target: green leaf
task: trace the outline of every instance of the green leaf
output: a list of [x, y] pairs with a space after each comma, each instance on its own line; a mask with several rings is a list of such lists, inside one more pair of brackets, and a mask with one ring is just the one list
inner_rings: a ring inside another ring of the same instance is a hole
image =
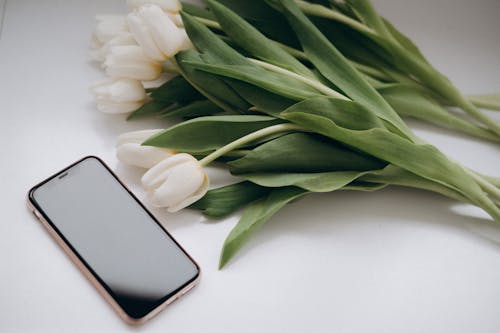
[[208, 116], [225, 111], [219, 107], [209, 100], [199, 100], [186, 105], [182, 105], [178, 107], [171, 109], [161, 114], [161, 117], [167, 118], [176, 117], [192, 118], [193, 117]]
[[247, 59], [229, 46], [210, 30], [187, 13], [181, 12], [181, 14], [186, 31], [191, 41], [196, 48], [202, 54], [202, 58], [205, 62], [214, 63], [219, 63], [231, 65], [245, 65], [252, 66], [253, 64]]
[[202, 99], [204, 97], [195, 89], [181, 76], [176, 76], [165, 83], [151, 92], [150, 96], [153, 100], [166, 103], [187, 102], [198, 100]]
[[398, 113], [403, 116], [408, 116], [445, 127], [466, 133], [470, 135], [489, 140], [499, 141], [498, 136], [483, 128], [478, 126], [473, 123], [451, 113], [445, 109], [436, 101], [432, 97], [428, 96], [414, 88], [398, 84], [385, 85], [378, 89], [381, 94]]
[[274, 189], [269, 195], [249, 205], [236, 225], [231, 231], [224, 243], [220, 257], [219, 268], [221, 268], [229, 261], [248, 239], [255, 232], [264, 224], [277, 212], [289, 202], [302, 196], [309, 193], [302, 189], [291, 187], [284, 188]]
[[[296, 94], [305, 95], [310, 95], [311, 92], [318, 93], [314, 89], [293, 79], [287, 78], [268, 71], [254, 64], [225, 43], [217, 36], [204, 26], [185, 13], [183, 16], [187, 31], [191, 39], [197, 48], [203, 53], [197, 62], [198, 66], [243, 66], [244, 71], [243, 73], [236, 71], [236, 76], [243, 74], [253, 84], [257, 82], [265, 88], [257, 87], [253, 88], [248, 84], [244, 82], [230, 79], [225, 80], [238, 94], [264, 112], [273, 113], [275, 114], [284, 109], [276, 109], [278, 108], [290, 105], [286, 98], [280, 97], [273, 101], [276, 90], [284, 89], [289, 86], [291, 88], [286, 90], [284, 95], [291, 96], [296, 100]], [[184, 66], [192, 66], [192, 64], [185, 63]], [[269, 86], [273, 90], [266, 91]]]
[[[244, 96], [245, 100], [252, 104], [256, 110], [278, 118], [280, 117], [280, 113], [295, 103], [293, 100], [277, 95], [259, 87], [241, 81], [237, 81], [237, 89], [241, 96]], [[229, 83], [234, 84], [236, 80], [233, 82], [230, 78]]]
[[313, 192], [331, 192], [342, 188], [365, 174], [369, 173], [369, 171], [337, 171], [335, 172], [301, 173], [253, 173], [238, 175], [241, 177], [256, 184], [267, 187], [279, 187], [294, 186]]
[[391, 185], [398, 185], [426, 190], [438, 193], [456, 200], [464, 202], [471, 202], [458, 192], [440, 184], [418, 176], [404, 169], [393, 165], [389, 165], [384, 169], [367, 173], [361, 176], [357, 181], [365, 181], [375, 183]]
[[193, 16], [211, 20], [216, 20], [216, 19], [212, 12], [211, 12], [205, 8], [200, 7], [184, 1], [181, 1], [182, 5], [182, 11], [183, 11]]
[[266, 37], [254, 27], [228, 8], [212, 0], [206, 0], [224, 30], [228, 35], [234, 41], [245, 50], [254, 56], [262, 60], [287, 69], [307, 77], [314, 77], [309, 69], [291, 55], [278, 46], [271, 40]]
[[223, 146], [243, 136], [263, 128], [281, 123], [283, 121], [267, 116], [245, 115], [231, 115], [227, 116], [213, 116], [201, 117], [186, 121], [171, 127], [151, 137], [143, 143], [144, 145], [168, 148], [178, 150], [185, 152], [204, 152], [214, 150]]
[[230, 167], [231, 172], [235, 174], [248, 173], [267, 173], [271, 172], [284, 173], [297, 173], [304, 172], [311, 173], [329, 171], [363, 171], [383, 168], [387, 163], [360, 152], [356, 152], [351, 149], [332, 140], [320, 136], [307, 133], [293, 133], [285, 135], [263, 144], [257, 147], [240, 159], [228, 163]]
[[191, 50], [187, 50], [178, 53], [175, 58], [177, 63], [184, 78], [196, 89], [215, 104], [227, 111], [240, 110], [246, 110], [249, 106], [234, 90], [218, 77], [196, 69], [185, 62], [190, 61], [202, 61], [201, 56], [195, 51]]
[[487, 109], [492, 110], [500, 111], [500, 93], [496, 93], [498, 94], [487, 94], [469, 95], [467, 96], [470, 101], [475, 105], [478, 107]]
[[427, 59], [425, 57], [421, 52], [419, 48], [406, 36], [393, 26], [391, 22], [383, 18], [382, 17], [383, 22], [385, 25], [390, 34], [395, 38], [398, 43], [408, 51], [415, 56], [417, 56], [422, 61], [426, 63], [428, 63]]
[[256, 28], [272, 39], [293, 47], [298, 47], [299, 43], [285, 18], [276, 11], [263, 0], [242, 1], [240, 0], [217, 0], [221, 3], [235, 12], [240, 16], [248, 21]]
[[350, 65], [348, 61], [302, 12], [292, 0], [275, 0], [281, 4], [284, 13], [297, 35], [308, 58], [322, 74], [326, 78], [353, 100], [376, 113], [378, 117], [386, 121], [390, 126], [390, 130], [411, 140], [416, 139], [407, 126], [390, 106], [362, 76], [357, 70]]
[[[486, 195], [468, 173], [459, 165], [451, 161], [436, 148], [428, 144], [416, 144], [381, 128], [374, 128], [362, 130], [353, 129], [337, 122], [337, 113], [332, 111], [338, 107], [338, 100], [325, 97], [319, 97], [296, 104], [283, 113], [283, 117], [305, 128], [339, 141], [407, 170], [419, 176], [438, 183], [458, 192], [486, 211], [495, 219], [500, 220], [500, 210]], [[360, 107], [360, 111], [365, 110]], [[346, 119], [341, 119], [343, 123]]]
[[369, 27], [373, 29], [383, 36], [390, 36], [390, 34], [382, 19], [375, 10], [370, 0], [346, 0], [347, 3], [360, 20], [364, 23]]
[[233, 65], [211, 64], [199, 62], [187, 62], [188, 64], [197, 69], [235, 79], [258, 86], [270, 92], [284, 97], [290, 99], [298, 101], [307, 98], [321, 95], [321, 93], [307, 85], [302, 83], [297, 80], [278, 74], [268, 71], [256, 66], [238, 65]]
[[257, 185], [247, 181], [238, 183], [210, 190], [205, 195], [205, 196], [189, 207], [202, 210], [204, 215], [215, 218], [218, 218], [226, 216], [236, 211], [242, 207], [258, 199], [267, 195], [271, 190], [271, 189]]
[[127, 118], [127, 120], [131, 120], [143, 117], [160, 114], [160, 113], [165, 111], [171, 104], [170, 102], [152, 101], [146, 103], [138, 109], [131, 113]]

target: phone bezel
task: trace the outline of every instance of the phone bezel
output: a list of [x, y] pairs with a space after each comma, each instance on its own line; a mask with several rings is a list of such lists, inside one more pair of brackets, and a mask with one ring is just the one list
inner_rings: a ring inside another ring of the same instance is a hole
[[[89, 155], [82, 158], [35, 185], [28, 192], [27, 199], [28, 207], [47, 229], [49, 233], [63, 249], [64, 251], [112, 307], [125, 322], [136, 325], [143, 323], [150, 319], [160, 312], [167, 306], [172, 303], [190, 290], [199, 283], [201, 272], [199, 265], [144, 205], [128, 188], [106, 164], [101, 158], [93, 155]], [[116, 300], [112, 291], [89, 264], [85, 261], [72, 245], [52, 222], [38, 204], [34, 198], [34, 192], [46, 183], [66, 172], [87, 159], [96, 159], [122, 187], [146, 212], [149, 216], [166, 234], [196, 266], [197, 272], [195, 276], [182, 285], [168, 296], [166, 294], [164, 300], [144, 315], [140, 317], [135, 317], [129, 314]]]

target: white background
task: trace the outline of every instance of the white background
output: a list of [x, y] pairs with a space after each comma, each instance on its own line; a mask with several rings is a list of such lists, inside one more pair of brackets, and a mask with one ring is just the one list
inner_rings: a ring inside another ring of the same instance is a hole
[[[154, 211], [167, 227], [201, 265], [203, 273], [200, 286], [144, 326], [135, 329], [124, 324], [75, 267], [25, 207], [25, 194], [31, 186], [61, 168], [87, 154], [100, 155], [135, 190], [141, 173], [117, 163], [114, 154], [114, 141], [118, 134], [129, 130], [165, 126], [154, 122], [125, 122], [123, 117], [103, 115], [95, 109], [87, 87], [103, 74], [86, 58], [94, 14], [126, 12], [122, 1], [46, 1], [10, 0], [1, 0], [0, 8], [5, 9], [0, 51], [0, 332], [305, 332], [498, 332], [500, 328], [500, 230], [482, 213], [436, 195], [412, 189], [392, 188], [370, 194], [347, 192], [311, 196], [288, 206], [260, 231], [224, 270], [217, 271], [218, 256], [223, 240], [237, 220], [236, 216], [217, 222], [208, 222], [196, 212], [188, 211], [173, 215], [160, 211]], [[432, 62], [452, 79], [465, 93], [500, 92], [500, 2], [493, 0], [470, 1], [440, 0], [411, 1], [377, 0], [375, 5], [402, 30], [413, 38]], [[419, 134], [462, 163], [484, 173], [500, 176], [500, 154], [497, 146], [419, 124], [412, 124]]]

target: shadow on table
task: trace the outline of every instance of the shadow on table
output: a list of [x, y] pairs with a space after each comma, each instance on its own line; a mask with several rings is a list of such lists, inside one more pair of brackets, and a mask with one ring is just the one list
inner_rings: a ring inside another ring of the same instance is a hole
[[[500, 247], [500, 225], [496, 224], [482, 211], [478, 208], [456, 202], [436, 194], [420, 190], [400, 187], [391, 187], [372, 193], [345, 191], [323, 194], [312, 194], [297, 202], [288, 205], [275, 215], [271, 220], [255, 233], [226, 266], [238, 263], [250, 251], [269, 242], [274, 242], [280, 239], [286, 239], [285, 243], [300, 242], [300, 239], [319, 239], [329, 237], [336, 233], [348, 233], [361, 232], [372, 229], [379, 229], [374, 233], [393, 232], [394, 227], [409, 228], [415, 230], [428, 228], [444, 230], [448, 233], [487, 242], [496, 248]], [[390, 244], [382, 243], [376, 246], [389, 246]]]

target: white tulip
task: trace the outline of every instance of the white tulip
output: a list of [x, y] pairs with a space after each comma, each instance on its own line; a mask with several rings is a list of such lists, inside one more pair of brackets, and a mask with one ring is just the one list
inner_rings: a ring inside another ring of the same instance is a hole
[[142, 178], [142, 184], [150, 193], [153, 205], [160, 207], [166, 207], [169, 212], [175, 212], [190, 205], [204, 196], [208, 189], [209, 183], [209, 179], [203, 168], [198, 161], [191, 155], [184, 153], [180, 153], [168, 158], [159, 163], [146, 172]]
[[180, 1], [176, 0], [127, 0], [127, 4], [129, 9], [135, 9], [142, 6], [142, 5], [149, 4], [153, 4], [158, 6], [164, 11], [166, 11], [172, 13], [178, 13], [182, 8]]
[[128, 29], [125, 16], [115, 15], [96, 15], [97, 25], [93, 34], [93, 39], [98, 42], [98, 45], [102, 45], [121, 33], [128, 32]]
[[188, 37], [184, 29], [179, 28], [161, 8], [155, 5], [143, 5], [127, 16], [127, 22], [130, 30], [137, 42], [143, 49], [146, 55], [152, 59], [162, 61], [172, 57], [180, 51], [192, 47]]
[[146, 97], [145, 89], [140, 81], [129, 79], [108, 79], [96, 83], [91, 87], [91, 91], [94, 93], [98, 110], [107, 113], [115, 114], [122, 113], [128, 113], [137, 109], [144, 104]]
[[174, 150], [167, 149], [148, 146], [143, 146], [142, 143], [155, 134], [161, 131], [161, 129], [154, 129], [150, 130], [143, 130], [125, 133], [120, 135], [117, 140], [117, 158], [122, 162], [129, 165], [145, 168], [150, 168], [152, 167], [161, 161], [171, 156], [176, 153]]
[[180, 14], [175, 14], [168, 12], [166, 12], [166, 13], [172, 22], [178, 27], [183, 28], [184, 26], [182, 19]]
[[160, 75], [162, 70], [161, 63], [151, 60], [145, 56], [140, 46], [136, 45], [126, 45], [122, 46], [114, 46], [110, 47], [109, 52], [106, 56], [104, 66], [107, 74], [112, 77], [119, 78], [130, 78], [143, 81], [149, 81], [157, 79]]
[[110, 40], [103, 44], [98, 46], [93, 45], [93, 50], [91, 50], [90, 55], [93, 60], [101, 62], [105, 60], [105, 58], [110, 51], [111, 47], [115, 46], [132, 45], [137, 45], [137, 44], [132, 34], [128, 32], [124, 32], [126, 33], [121, 33], [116, 36]]

